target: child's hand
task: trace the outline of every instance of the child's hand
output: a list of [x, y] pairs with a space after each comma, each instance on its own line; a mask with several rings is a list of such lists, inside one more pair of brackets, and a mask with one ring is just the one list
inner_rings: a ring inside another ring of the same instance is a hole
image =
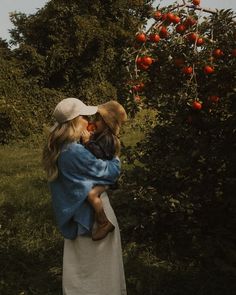
[[89, 131], [85, 130], [81, 133], [81, 139], [83, 143], [84, 144], [88, 142], [90, 140], [91, 134]]

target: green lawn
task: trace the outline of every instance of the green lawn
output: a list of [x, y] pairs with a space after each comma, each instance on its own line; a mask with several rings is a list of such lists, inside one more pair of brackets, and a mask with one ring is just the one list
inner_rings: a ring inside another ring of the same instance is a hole
[[6, 146], [0, 148], [0, 186], [1, 190], [0, 195], [0, 222], [1, 226], [0, 231], [0, 249], [1, 269], [0, 294], [4, 295], [27, 294], [60, 294], [61, 265], [63, 240], [59, 235], [54, 225], [53, 217], [51, 209], [50, 197], [48, 191], [47, 184], [40, 166], [40, 162], [41, 150], [15, 146], [14, 147]]

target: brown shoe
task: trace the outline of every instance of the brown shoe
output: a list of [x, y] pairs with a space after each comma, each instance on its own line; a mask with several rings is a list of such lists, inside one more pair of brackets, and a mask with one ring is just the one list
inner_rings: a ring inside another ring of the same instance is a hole
[[102, 239], [106, 237], [108, 233], [114, 231], [115, 228], [113, 224], [109, 221], [101, 225], [98, 225], [98, 227], [95, 233], [92, 234], [92, 239], [93, 241], [97, 241]]
[[99, 225], [99, 226], [103, 225], [108, 222], [109, 222], [108, 218], [107, 218], [103, 208], [100, 209], [102, 210], [97, 211], [96, 216], [95, 214], [95, 218], [97, 222]]

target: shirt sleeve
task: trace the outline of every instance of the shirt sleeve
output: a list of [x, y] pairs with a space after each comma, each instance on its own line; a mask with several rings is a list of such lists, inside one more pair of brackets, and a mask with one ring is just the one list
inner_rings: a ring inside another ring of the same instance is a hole
[[[109, 160], [107, 159], [106, 159], [103, 151], [99, 145], [94, 141], [90, 141], [88, 142], [83, 146], [88, 150], [89, 150], [95, 157], [100, 159], [104, 159]], [[112, 157], [111, 158], [112, 160]]]
[[78, 171], [84, 175], [93, 179], [94, 181], [99, 180], [107, 181], [109, 183], [114, 183], [120, 174], [121, 166], [120, 161], [118, 157], [116, 157], [111, 160], [106, 160], [98, 159], [88, 150], [82, 145], [80, 144], [76, 144], [74, 149], [73, 150], [73, 160], [74, 164], [78, 170]]

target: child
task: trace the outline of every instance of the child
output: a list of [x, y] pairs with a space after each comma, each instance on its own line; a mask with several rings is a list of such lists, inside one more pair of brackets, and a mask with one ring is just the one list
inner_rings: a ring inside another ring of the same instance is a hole
[[[126, 121], [127, 117], [126, 113], [124, 109], [118, 102], [114, 101], [110, 101], [104, 104], [103, 104], [98, 107], [98, 112], [95, 121], [96, 130], [92, 135], [88, 132], [84, 132], [83, 137], [82, 135], [84, 146], [89, 150], [98, 158], [106, 160], [109, 160], [119, 155], [120, 151], [120, 141], [118, 137], [120, 130], [121, 125]], [[95, 213], [96, 219], [98, 226], [97, 230], [92, 234], [92, 239], [96, 241], [105, 238], [108, 233], [114, 230], [114, 227], [107, 218], [105, 214], [100, 196], [109, 186], [96, 186], [88, 193], [88, 200], [94, 209]]]

